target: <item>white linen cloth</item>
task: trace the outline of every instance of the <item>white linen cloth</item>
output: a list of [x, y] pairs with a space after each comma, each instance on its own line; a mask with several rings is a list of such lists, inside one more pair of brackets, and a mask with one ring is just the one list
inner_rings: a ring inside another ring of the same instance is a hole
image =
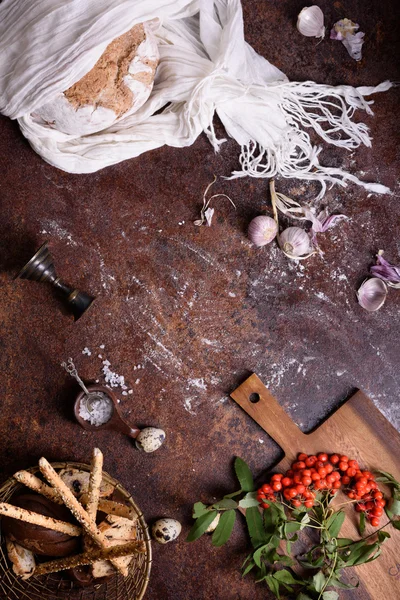
[[[213, 126], [213, 115], [218, 114], [228, 134], [241, 146], [240, 167], [232, 176], [273, 177], [277, 175], [318, 181], [323, 185], [319, 197], [324, 194], [328, 182], [346, 185], [346, 181], [356, 182], [372, 192], [385, 193], [390, 191], [383, 185], [364, 182], [340, 169], [321, 166], [317, 158], [321, 148], [313, 146], [306, 129], [313, 128], [325, 141], [347, 149], [354, 149], [362, 143], [371, 146], [367, 125], [351, 121], [356, 108], [372, 113], [367, 96], [391, 88], [390, 81], [375, 87], [328, 86], [309, 82], [290, 82], [283, 73], [254, 51], [244, 40], [241, 0], [3, 0], [0, 7], [0, 112], [19, 122], [22, 131], [34, 149], [50, 164], [70, 173], [90, 173], [164, 145], [182, 147], [191, 145], [204, 130], [217, 152], [225, 140], [217, 139]], [[35, 110], [75, 83], [92, 68], [111, 41], [142, 21], [150, 21], [159, 41], [160, 61], [152, 94], [144, 106], [135, 113], [119, 120], [110, 127], [94, 134], [78, 137], [62, 133], [35, 121]]]

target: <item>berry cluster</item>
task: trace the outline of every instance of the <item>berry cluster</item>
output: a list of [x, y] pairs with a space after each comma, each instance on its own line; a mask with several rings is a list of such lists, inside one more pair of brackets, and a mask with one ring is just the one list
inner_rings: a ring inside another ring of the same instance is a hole
[[312, 508], [315, 503], [315, 499], [317, 491], [326, 491], [333, 496], [340, 488], [344, 489], [349, 498], [357, 502], [356, 507], [357, 512], [365, 512], [368, 519], [373, 526], [379, 526], [379, 519], [382, 515], [385, 501], [372, 474], [368, 471], [361, 471], [357, 461], [351, 460], [346, 456], [337, 454], [329, 456], [325, 453], [310, 456], [304, 453], [299, 453], [296, 461], [292, 463], [291, 467], [285, 474], [277, 473], [272, 475], [269, 483], [264, 484], [257, 490], [257, 499], [263, 509], [268, 509], [271, 502], [277, 501], [279, 493], [294, 509], [303, 505], [307, 508]]

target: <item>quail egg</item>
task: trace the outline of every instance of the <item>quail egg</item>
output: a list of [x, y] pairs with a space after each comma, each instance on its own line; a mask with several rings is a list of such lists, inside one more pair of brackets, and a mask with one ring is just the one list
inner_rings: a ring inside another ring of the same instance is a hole
[[156, 450], [162, 445], [165, 440], [166, 435], [164, 431], [160, 429], [152, 427], [147, 427], [142, 430], [137, 437], [135, 442], [138, 449], [148, 453], [154, 452]]
[[181, 524], [177, 520], [170, 518], [164, 518], [155, 522], [152, 527], [152, 535], [155, 540], [161, 544], [165, 544], [169, 542], [174, 541], [180, 535], [181, 531]]
[[211, 533], [215, 530], [219, 523], [220, 517], [220, 513], [217, 514], [217, 515], [208, 527], [205, 532], [206, 533]]

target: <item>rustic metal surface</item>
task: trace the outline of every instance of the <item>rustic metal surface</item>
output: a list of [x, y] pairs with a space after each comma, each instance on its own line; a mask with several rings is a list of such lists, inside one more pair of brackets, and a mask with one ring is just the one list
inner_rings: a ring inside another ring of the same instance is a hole
[[[359, 115], [370, 125], [374, 146], [349, 153], [330, 147], [324, 149], [322, 161], [343, 167], [368, 180], [382, 182], [394, 190], [391, 196], [373, 196], [354, 186], [329, 190], [323, 203], [352, 217], [320, 238], [325, 258], [313, 257], [301, 265], [287, 260], [274, 246], [256, 250], [246, 239], [247, 224], [269, 201], [265, 179], [218, 180], [214, 191], [228, 193], [238, 206], [236, 212], [225, 200], [215, 200], [216, 217], [211, 228], [192, 225], [200, 212], [202, 192], [214, 175], [228, 175], [237, 164], [238, 147], [230, 140], [217, 156], [203, 135], [190, 149], [161, 149], [92, 175], [69, 175], [45, 164], [30, 148], [14, 122], [0, 118], [1, 204], [0, 243], [0, 349], [2, 417], [0, 427], [0, 459], [3, 480], [17, 469], [33, 465], [42, 454], [50, 460], [87, 461], [94, 443], [105, 451], [105, 468], [130, 490], [147, 517], [174, 516], [184, 523], [184, 533], [178, 543], [156, 548], [148, 598], [245, 600], [269, 597], [264, 589], [250, 579], [241, 580], [239, 569], [246, 551], [242, 528], [238, 526], [228, 547], [214, 550], [206, 538], [192, 546], [183, 542], [190, 523], [191, 504], [198, 499], [209, 501], [234, 487], [231, 457], [242, 455], [257, 473], [279, 457], [279, 449], [227, 396], [251, 371], [256, 371], [296, 422], [305, 430], [312, 428], [355, 388], [362, 388], [393, 423], [399, 427], [398, 392], [400, 385], [398, 338], [400, 292], [391, 291], [384, 309], [369, 315], [356, 304], [355, 292], [379, 248], [385, 249], [387, 258], [399, 264], [400, 210], [397, 177], [399, 133], [399, 93], [394, 89], [375, 97], [375, 118]], [[328, 26], [345, 16], [360, 22], [367, 35], [360, 64], [351, 60], [342, 44], [327, 39], [319, 45], [295, 32], [294, 22], [303, 2], [291, 0], [243, 0], [247, 41], [294, 80], [313, 80], [331, 84], [374, 85], [386, 79], [399, 80], [396, 51], [399, 4], [391, 0], [369, 3], [359, 0], [322, 4]], [[167, 442], [156, 454], [144, 456], [135, 450], [131, 440], [113, 432], [86, 433], [73, 421], [73, 400], [77, 390], [59, 364], [70, 355], [85, 380], [101, 379], [102, 358], [110, 360], [112, 369], [124, 375], [134, 394], [120, 396], [122, 413], [136, 423], [161, 426], [167, 431]], [[60, 312], [60, 304], [48, 286], [11, 279], [43, 241], [47, 240], [62, 277], [98, 297], [92, 309], [76, 324]], [[281, 179], [276, 187], [301, 201], [314, 197], [318, 187]], [[360, 598], [356, 590], [345, 595], [350, 600]], [[91, 357], [81, 354], [86, 346], [92, 351]]]

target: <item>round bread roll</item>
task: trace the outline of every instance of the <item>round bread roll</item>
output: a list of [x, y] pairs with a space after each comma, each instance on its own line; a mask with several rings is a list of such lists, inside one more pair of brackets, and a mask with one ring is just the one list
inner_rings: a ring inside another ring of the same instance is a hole
[[[80, 542], [79, 538], [74, 537], [33, 524], [7, 517], [2, 517], [1, 521], [3, 533], [12, 541], [17, 543], [36, 554], [58, 557], [63, 557], [72, 554], [78, 550]], [[70, 522], [75, 522], [69, 510], [64, 506], [55, 504], [45, 497], [32, 493], [24, 493], [12, 498], [13, 505], [50, 517], [63, 521]]]
[[136, 111], [143, 105], [151, 93], [159, 57], [157, 41], [149, 26], [145, 22], [135, 26], [126, 33], [111, 42], [93, 68], [81, 79], [71, 87], [58, 95], [51, 101], [36, 110], [32, 115], [36, 122], [68, 134], [77, 135], [87, 135], [107, 128], [120, 118]]

